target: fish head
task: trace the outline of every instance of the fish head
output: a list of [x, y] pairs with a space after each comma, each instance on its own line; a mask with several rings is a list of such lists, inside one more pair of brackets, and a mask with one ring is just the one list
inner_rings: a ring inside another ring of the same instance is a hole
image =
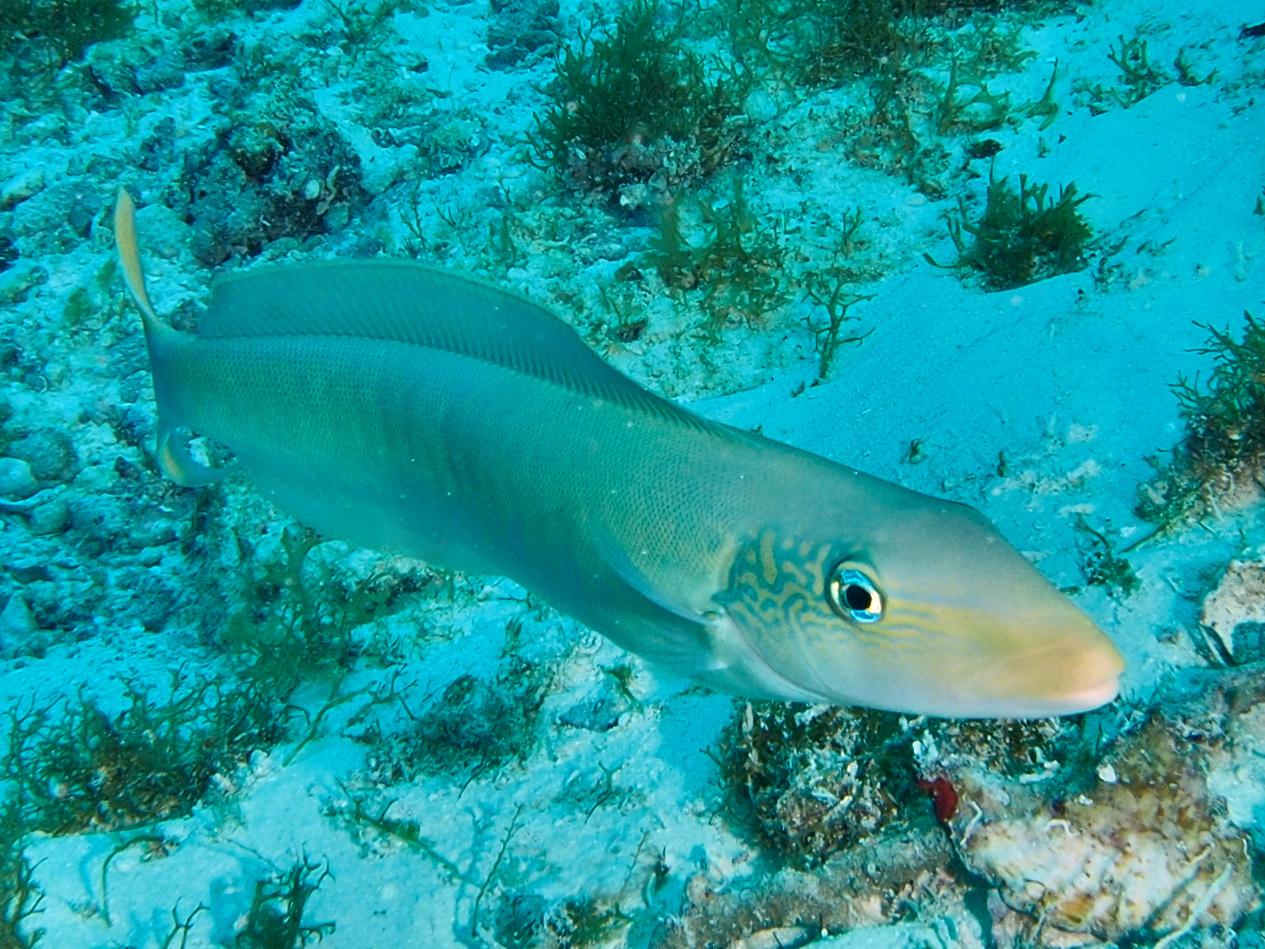
[[877, 518], [856, 517], [842, 521], [835, 536], [823, 536], [822, 522], [784, 532], [767, 527], [738, 551], [722, 601], [728, 619], [764, 665], [764, 681], [785, 681], [787, 699], [809, 695], [820, 701], [947, 717], [1030, 718], [1084, 712], [1114, 699], [1125, 663], [1117, 649], [1095, 623], [1052, 585], [981, 514], [966, 506], [903, 492], [918, 501], [889, 507]]

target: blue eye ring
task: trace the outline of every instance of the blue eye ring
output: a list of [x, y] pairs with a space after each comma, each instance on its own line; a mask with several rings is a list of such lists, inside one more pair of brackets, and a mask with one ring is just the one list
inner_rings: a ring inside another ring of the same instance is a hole
[[864, 624], [874, 623], [882, 619], [884, 608], [883, 596], [874, 580], [856, 562], [842, 561], [832, 570], [826, 586], [827, 597], [832, 609], [842, 618], [849, 621]]

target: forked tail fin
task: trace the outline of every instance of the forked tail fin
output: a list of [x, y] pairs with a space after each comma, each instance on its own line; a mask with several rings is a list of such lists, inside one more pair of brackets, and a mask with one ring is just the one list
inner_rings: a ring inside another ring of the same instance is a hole
[[148, 296], [140, 260], [135, 221], [135, 204], [126, 189], [119, 188], [114, 217], [116, 245], [126, 284], [141, 313], [146, 336], [159, 411], [157, 442], [157, 460], [164, 474], [180, 485], [190, 487], [211, 484], [225, 476], [226, 471], [202, 464], [190, 455], [186, 437], [171, 420], [164, 407], [163, 378], [165, 371], [164, 351], [169, 353], [173, 340], [180, 335], [160, 320]]

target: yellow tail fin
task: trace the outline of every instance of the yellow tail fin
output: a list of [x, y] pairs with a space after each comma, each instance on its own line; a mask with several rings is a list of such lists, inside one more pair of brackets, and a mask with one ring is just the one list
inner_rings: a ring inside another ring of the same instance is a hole
[[148, 297], [140, 260], [135, 222], [135, 205], [127, 191], [120, 187], [114, 217], [116, 245], [126, 284], [141, 312], [149, 347], [157, 401], [159, 405], [157, 459], [159, 466], [166, 476], [180, 485], [192, 487], [210, 484], [224, 477], [226, 471], [205, 465], [194, 459], [189, 452], [187, 439], [167, 417], [160, 378], [164, 371], [162, 353], [169, 350], [172, 340], [180, 335], [160, 321]]
[[158, 318], [147, 294], [143, 271], [141, 267], [135, 224], [135, 205], [126, 189], [119, 188], [114, 218], [116, 246], [127, 286], [146, 320], [156, 322]]

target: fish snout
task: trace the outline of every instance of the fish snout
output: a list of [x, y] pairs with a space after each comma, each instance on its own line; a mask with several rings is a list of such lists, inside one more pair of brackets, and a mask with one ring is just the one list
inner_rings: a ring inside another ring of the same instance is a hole
[[1059, 626], [1025, 630], [1022, 644], [1004, 651], [999, 658], [982, 669], [981, 683], [990, 683], [999, 704], [999, 713], [1004, 717], [1027, 718], [1080, 713], [1099, 707], [1113, 700], [1119, 694], [1119, 680], [1125, 666], [1121, 653], [1100, 628], [1068, 603], [1070, 616]]

